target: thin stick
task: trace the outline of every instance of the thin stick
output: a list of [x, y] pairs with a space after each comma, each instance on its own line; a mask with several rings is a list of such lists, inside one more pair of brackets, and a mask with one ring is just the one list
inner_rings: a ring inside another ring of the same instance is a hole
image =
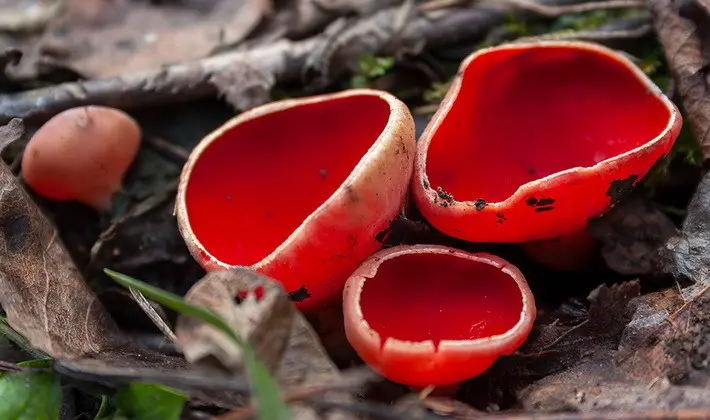
[[677, 317], [679, 313], [685, 309], [690, 305], [695, 302], [698, 298], [704, 294], [709, 290], [710, 290], [710, 284], [709, 284], [699, 291], [699, 292], [686, 302], [677, 310], [672, 314], [670, 318], [674, 319]]
[[563, 333], [553, 341], [553, 342], [546, 346], [541, 349], [541, 351], [545, 351], [553, 347], [557, 344], [563, 339], [570, 334], [581, 327], [585, 325], [589, 322], [589, 319], [586, 320], [581, 322]]
[[[277, 83], [304, 82], [303, 77], [311, 68], [306, 65], [313, 62], [326, 44], [331, 45], [333, 40], [321, 34], [301, 41], [282, 40], [245, 50], [217, 55], [193, 62], [182, 63], [112, 78], [98, 79], [69, 83], [0, 96], [0, 124], [14, 117], [40, 122], [68, 108], [91, 104], [98, 104], [125, 109], [159, 105], [216, 96], [217, 90], [213, 83], [217, 74], [261, 73]], [[491, 2], [481, 2], [467, 8], [438, 9], [443, 14], [435, 19], [422, 15], [408, 19], [401, 30], [394, 28], [396, 17], [402, 14], [401, 6], [381, 10], [373, 15], [355, 20], [347, 31], [347, 39], [336, 43], [346, 56], [337, 55], [336, 61], [340, 63], [363, 54], [392, 54], [419, 45], [429, 50], [480, 37], [506, 19], [510, 12], [515, 10], [515, 5], [503, 2], [491, 8]], [[545, 0], [544, 4], [536, 3], [534, 5], [552, 8], [557, 13], [556, 4], [568, 4], [571, 0]], [[329, 80], [340, 77], [347, 68], [339, 69], [328, 73]], [[539, 12], [537, 16], [525, 16], [526, 20], [540, 19]]]
[[160, 331], [173, 343], [177, 342], [177, 337], [168, 325], [167, 323], [160, 315], [142, 293], [135, 289], [131, 288], [129, 290], [132, 298]]
[[641, 8], [646, 6], [643, 0], [617, 0], [597, 1], [573, 5], [565, 5], [555, 6], [545, 5], [533, 0], [503, 0], [519, 8], [531, 11], [547, 17], [557, 17], [564, 14], [581, 13], [598, 10], [608, 9], [631, 8]]
[[613, 30], [593, 30], [555, 33], [551, 33], [538, 36], [519, 38], [513, 42], [528, 42], [544, 40], [576, 40], [599, 41], [604, 41], [626, 39], [639, 39], [652, 33], [653, 29], [652, 25], [646, 24], [633, 29]]
[[422, 12], [429, 12], [437, 10], [440, 10], [452, 7], [456, 7], [461, 6], [471, 1], [472, 0], [430, 0], [418, 6], [418, 9]]
[[[369, 368], [354, 368], [353, 370], [341, 372], [339, 377], [327, 381], [319, 384], [299, 386], [288, 389], [283, 392], [283, 396], [286, 402], [294, 402], [307, 400], [335, 391], [346, 392], [361, 388], [364, 383], [376, 377]], [[255, 413], [256, 407], [252, 405], [238, 408], [213, 418], [213, 420], [245, 420], [251, 418]]]
[[15, 372], [28, 370], [28, 368], [24, 366], [18, 365], [14, 363], [9, 362], [0, 360], [0, 370], [8, 372]]
[[190, 152], [184, 148], [180, 146], [163, 139], [159, 137], [153, 136], [148, 136], [145, 140], [146, 144], [153, 148], [157, 151], [164, 154], [170, 158], [181, 162], [185, 162], [189, 157]]

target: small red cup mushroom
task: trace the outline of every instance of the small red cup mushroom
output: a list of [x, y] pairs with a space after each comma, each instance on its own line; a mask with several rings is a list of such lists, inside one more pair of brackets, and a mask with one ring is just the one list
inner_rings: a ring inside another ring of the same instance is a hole
[[347, 339], [363, 360], [372, 368], [390, 380], [413, 387], [454, 385], [480, 374], [489, 368], [499, 356], [513, 353], [526, 339], [532, 327], [536, 314], [534, 298], [523, 275], [516, 267], [499, 257], [483, 253], [474, 254], [441, 245], [401, 245], [377, 252], [359, 266], [347, 281], [344, 291], [344, 322]]
[[319, 306], [338, 296], [349, 274], [366, 258], [381, 247], [380, 238], [401, 209], [413, 170], [415, 139], [413, 119], [405, 104], [390, 94], [379, 90], [354, 89], [328, 94], [273, 102], [245, 112], [230, 120], [202, 140], [193, 151], [181, 174], [176, 205], [176, 213], [180, 231], [192, 255], [207, 270], [227, 269], [234, 266], [248, 266], [281, 282], [301, 310]]
[[605, 47], [589, 42], [540, 41], [527, 43], [515, 43], [479, 50], [465, 59], [448, 93], [419, 140], [412, 186], [413, 198], [424, 217], [437, 229], [451, 236], [475, 242], [521, 242], [550, 239], [568, 235], [581, 235], [590, 218], [603, 214], [648, 173], [651, 167], [669, 152], [680, 131], [682, 120], [678, 109], [645, 74], [623, 55]]
[[68, 109], [54, 116], [38, 129], [29, 141], [24, 151], [21, 166], [22, 176], [29, 187], [38, 195], [53, 200], [76, 200], [103, 212], [110, 210], [114, 194], [120, 191], [123, 177], [140, 149], [141, 131], [136, 121], [122, 110], [108, 107], [92, 105]]

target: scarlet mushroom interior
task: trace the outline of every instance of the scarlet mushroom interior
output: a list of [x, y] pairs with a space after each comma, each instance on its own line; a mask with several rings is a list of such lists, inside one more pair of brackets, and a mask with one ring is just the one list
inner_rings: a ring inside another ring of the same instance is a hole
[[390, 337], [405, 341], [420, 341], [433, 340], [436, 346], [442, 340], [472, 340], [504, 333], [512, 328], [520, 319], [522, 310], [522, 294], [515, 280], [500, 269], [487, 263], [445, 254], [423, 253], [401, 255], [384, 261], [380, 264], [374, 277], [366, 279], [360, 298], [360, 304], [364, 319], [380, 335], [382, 344]]
[[190, 176], [185, 195], [189, 222], [193, 232], [204, 248], [218, 260], [231, 265], [251, 265], [260, 261], [283, 243], [304, 220], [338, 189], [385, 128], [390, 114], [389, 105], [384, 99], [369, 95], [356, 95], [298, 106], [276, 112], [241, 124], [225, 132], [204, 151], [196, 163]]
[[475, 58], [464, 72], [460, 91], [447, 116], [431, 139], [425, 168], [432, 188], [440, 187], [459, 201], [472, 201], [480, 198], [488, 202], [501, 202], [511, 195], [523, 184], [574, 167], [589, 167], [609, 158], [641, 146], [659, 135], [669, 122], [670, 111], [628, 67], [603, 53], [561, 46], [541, 48], [497, 50]]

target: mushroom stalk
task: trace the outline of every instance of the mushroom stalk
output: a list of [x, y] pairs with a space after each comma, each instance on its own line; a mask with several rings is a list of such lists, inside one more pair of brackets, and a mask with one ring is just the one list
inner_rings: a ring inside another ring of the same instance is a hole
[[586, 232], [586, 229], [581, 229], [572, 233], [560, 236], [555, 238], [524, 242], [519, 245], [529, 258], [549, 268], [562, 271], [570, 271], [579, 270], [589, 265], [593, 260], [598, 250], [598, 242]]

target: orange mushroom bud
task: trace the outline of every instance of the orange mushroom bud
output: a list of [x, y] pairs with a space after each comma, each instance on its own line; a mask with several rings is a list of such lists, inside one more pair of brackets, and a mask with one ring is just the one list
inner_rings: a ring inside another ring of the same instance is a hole
[[512, 353], [526, 340], [536, 316], [536, 308], [533, 296], [522, 273], [514, 266], [499, 257], [483, 253], [473, 254], [445, 246], [433, 245], [401, 245], [375, 253], [358, 268], [347, 281], [344, 292], [344, 314], [347, 339], [363, 360], [372, 368], [390, 380], [413, 387], [453, 385], [480, 374], [489, 368], [499, 356]]
[[141, 131], [134, 119], [120, 110], [101, 106], [86, 106], [69, 109], [58, 114], [45, 123], [32, 137], [25, 148], [22, 161], [22, 174], [28, 186], [38, 195], [53, 200], [76, 200], [101, 211], [106, 211], [111, 207], [113, 195], [120, 190], [124, 175], [137, 153], [140, 145]]

